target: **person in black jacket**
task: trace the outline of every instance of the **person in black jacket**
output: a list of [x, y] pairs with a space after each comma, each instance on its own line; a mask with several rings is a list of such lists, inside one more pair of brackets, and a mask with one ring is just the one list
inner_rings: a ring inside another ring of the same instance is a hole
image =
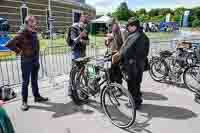
[[128, 88], [134, 99], [135, 101], [136, 107], [138, 110], [142, 103], [142, 94], [140, 89], [142, 80], [145, 63], [145, 61], [147, 58], [149, 51], [149, 39], [143, 32], [140, 27], [140, 23], [139, 20], [132, 18], [128, 20], [127, 28], [128, 32], [129, 32], [127, 44], [120, 50], [120, 56], [122, 60], [123, 64], [128, 75]]
[[[88, 44], [89, 46], [89, 37], [87, 28], [89, 20], [88, 21], [88, 16], [86, 15], [82, 15], [80, 18], [79, 22], [78, 23], [74, 23], [70, 28], [69, 30], [70, 34], [68, 35], [69, 39], [69, 42], [67, 43], [71, 43], [68, 45], [71, 47], [72, 51], [72, 68], [74, 64], [75, 65], [73, 61], [76, 59], [83, 57], [87, 56], [86, 55], [86, 48]], [[69, 80], [68, 95], [71, 96], [72, 96], [72, 79]]]

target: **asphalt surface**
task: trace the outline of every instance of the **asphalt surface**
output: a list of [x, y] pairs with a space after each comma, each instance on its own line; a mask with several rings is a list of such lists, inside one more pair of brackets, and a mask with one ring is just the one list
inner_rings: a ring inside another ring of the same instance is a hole
[[148, 73], [145, 73], [144, 76], [142, 87], [144, 102], [141, 110], [137, 111], [137, 116], [135, 124], [131, 128], [124, 130], [125, 129], [120, 129], [111, 124], [103, 112], [99, 104], [99, 98], [93, 99], [95, 101], [87, 105], [81, 106], [77, 106], [73, 104], [73, 103], [67, 95], [66, 90], [67, 86], [66, 77], [62, 77], [54, 79], [55, 84], [53, 86], [51, 81], [40, 82], [40, 86], [41, 88], [45, 86], [46, 88], [41, 91], [44, 96], [48, 96], [51, 100], [49, 102], [41, 104], [35, 104], [32, 97], [29, 98], [29, 104], [32, 106], [28, 112], [23, 112], [20, 110], [21, 100], [12, 102], [5, 105], [4, 106], [10, 116], [16, 130], [16, 133], [130, 133], [195, 133], [199, 133], [200, 129], [199, 122], [200, 124], [200, 105], [194, 101], [194, 95], [189, 91], [183, 87], [178, 87], [175, 85], [155, 82], [150, 78]]

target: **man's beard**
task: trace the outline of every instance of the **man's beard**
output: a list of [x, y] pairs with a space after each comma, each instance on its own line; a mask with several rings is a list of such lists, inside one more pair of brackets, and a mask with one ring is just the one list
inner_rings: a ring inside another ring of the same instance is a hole
[[29, 29], [32, 31], [36, 32], [38, 28], [37, 26], [29, 26]]

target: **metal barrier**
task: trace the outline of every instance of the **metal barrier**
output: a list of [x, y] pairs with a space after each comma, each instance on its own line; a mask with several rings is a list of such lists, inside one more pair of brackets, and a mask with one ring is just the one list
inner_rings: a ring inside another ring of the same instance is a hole
[[[0, 58], [0, 86], [7, 85], [13, 86], [14, 85], [18, 85], [22, 83], [21, 68], [21, 63], [20, 59], [21, 60], [19, 56], [14, 56], [16, 55], [12, 52], [8, 52], [10, 53], [8, 54], [7, 55]], [[43, 59], [43, 55], [41, 52], [40, 59], [40, 64], [39, 79], [42, 79], [44, 76], [44, 72], [43, 74], [44, 70], [43, 63], [42, 57]]]
[[5, 56], [0, 58], [0, 85], [12, 85], [19, 84], [21, 83], [20, 68], [20, 63], [18, 58], [14, 56], [12, 52], [11, 52]]
[[45, 49], [44, 54], [44, 63], [43, 65], [45, 69], [44, 70], [45, 76], [49, 77], [53, 77], [58, 76], [64, 74], [68, 74], [70, 72], [71, 62], [71, 52], [69, 48], [67, 47], [57, 46], [55, 47], [50, 47]]
[[[65, 46], [56, 46], [54, 47], [49, 47], [45, 49], [46, 50], [40, 52], [40, 66], [39, 79], [52, 79], [58, 76], [64, 75], [68, 75], [70, 71], [71, 67], [71, 63], [72, 57], [70, 48]], [[12, 52], [10, 54], [2, 58], [0, 58], [0, 86], [5, 85], [19, 85], [22, 83], [21, 72], [21, 68], [20, 57], [15, 57]], [[162, 50], [174, 50], [174, 44], [175, 44], [177, 40], [169, 41], [163, 41], [151, 40], [150, 51], [150, 56], [156, 55], [157, 54]], [[105, 48], [101, 49], [103, 48], [97, 49], [91, 45], [90, 47], [89, 45], [86, 51], [87, 56], [90, 56], [101, 55], [105, 52]], [[200, 40], [194, 40], [195, 43], [199, 42], [200, 44]]]

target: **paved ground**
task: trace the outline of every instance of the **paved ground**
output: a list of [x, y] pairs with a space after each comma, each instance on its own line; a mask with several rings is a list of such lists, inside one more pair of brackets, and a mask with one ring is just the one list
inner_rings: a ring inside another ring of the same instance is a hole
[[[102, 112], [100, 107], [98, 103], [99, 101], [80, 107], [75, 106], [71, 101], [66, 95], [65, 90], [66, 84], [58, 84], [54, 86], [47, 86], [47, 82], [41, 83], [41, 86], [45, 85], [47, 87], [41, 92], [50, 98], [50, 102], [43, 104], [37, 104], [33, 103], [33, 99], [31, 97], [29, 102], [32, 108], [27, 112], [23, 112], [19, 110], [20, 101], [16, 101], [5, 105], [5, 107], [9, 114], [13, 122], [16, 129], [16, 133], [126, 133], [127, 132], [134, 133], [199, 133], [200, 129], [199, 122], [200, 124], [200, 105], [194, 102], [194, 97], [192, 93], [188, 91], [184, 88], [179, 88], [173, 85], [157, 83], [151, 80], [147, 72], [146, 74], [145, 72], [143, 85], [144, 99], [144, 104], [141, 110], [137, 112], [137, 119], [135, 124], [130, 129], [124, 130], [118, 128], [112, 125], [107, 118]], [[55, 83], [57, 81], [54, 79]]]

